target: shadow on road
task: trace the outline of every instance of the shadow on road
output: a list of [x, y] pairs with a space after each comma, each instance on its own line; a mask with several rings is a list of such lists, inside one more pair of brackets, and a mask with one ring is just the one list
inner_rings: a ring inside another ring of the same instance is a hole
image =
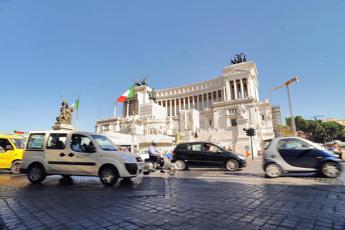
[[[161, 227], [167, 229], [174, 229], [176, 225], [185, 227], [187, 229], [227, 229], [231, 226], [236, 229], [274, 229], [286, 222], [295, 228], [305, 221], [315, 223], [319, 220], [327, 220], [330, 228], [336, 228], [343, 229], [345, 222], [344, 218], [345, 186], [316, 184], [306, 182], [302, 185], [288, 184], [268, 184], [263, 180], [258, 184], [247, 184], [240, 182], [209, 181], [195, 178], [161, 177], [147, 177], [121, 181], [114, 187], [103, 186], [98, 178], [88, 177], [80, 177], [62, 178], [58, 176], [48, 177], [41, 185], [31, 185], [25, 177], [13, 179], [22, 185], [15, 190], [2, 191], [0, 198], [1, 210], [7, 217], [4, 221], [3, 226], [9, 226], [13, 223], [24, 223], [28, 221], [36, 226], [42, 225], [48, 228], [61, 224], [67, 227], [81, 227], [87, 223], [95, 228], [103, 226], [106, 220], [113, 226], [126, 226], [126, 229], [135, 228], [141, 229], [151, 225], [153, 230]], [[51, 217], [59, 216], [59, 218], [52, 220], [43, 217], [46, 212]], [[22, 215], [9, 215], [12, 211]], [[304, 229], [311, 229], [306, 225]], [[243, 175], [253, 176], [249, 173]]]

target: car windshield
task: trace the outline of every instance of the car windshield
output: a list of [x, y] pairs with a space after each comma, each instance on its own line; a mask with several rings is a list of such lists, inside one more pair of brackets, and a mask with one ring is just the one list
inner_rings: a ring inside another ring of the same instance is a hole
[[107, 151], [117, 151], [118, 149], [107, 137], [100, 135], [92, 135], [92, 137], [101, 148], [102, 150]]
[[267, 150], [269, 147], [272, 141], [273, 140], [267, 140], [265, 141], [264, 142], [264, 150]]
[[24, 149], [24, 145], [25, 145], [24, 139], [11, 139], [11, 142], [15, 145], [17, 149]]

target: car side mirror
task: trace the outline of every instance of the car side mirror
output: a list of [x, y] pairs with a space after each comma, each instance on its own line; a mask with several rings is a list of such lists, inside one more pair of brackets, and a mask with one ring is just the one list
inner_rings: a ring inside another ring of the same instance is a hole
[[5, 150], [6, 151], [14, 150], [12, 149], [14, 148], [10, 145], [6, 145]]

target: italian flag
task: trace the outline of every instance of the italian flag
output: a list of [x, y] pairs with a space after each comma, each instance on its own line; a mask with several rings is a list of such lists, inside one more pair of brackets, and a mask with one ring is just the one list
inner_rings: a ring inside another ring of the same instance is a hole
[[76, 100], [75, 101], [70, 107], [70, 111], [73, 112], [75, 111], [73, 110], [78, 110], [79, 108], [79, 98]]
[[117, 100], [117, 102], [122, 103], [126, 101], [128, 99], [130, 99], [134, 97], [134, 86], [132, 86], [132, 87], [123, 93]]

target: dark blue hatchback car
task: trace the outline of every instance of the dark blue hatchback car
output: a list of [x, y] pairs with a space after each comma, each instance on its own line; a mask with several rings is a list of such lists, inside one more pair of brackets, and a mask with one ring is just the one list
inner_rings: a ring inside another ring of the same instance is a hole
[[332, 152], [312, 142], [302, 138], [296, 137], [279, 137], [281, 138], [276, 138], [267, 143], [265, 148], [263, 162], [263, 167], [267, 177], [279, 177], [285, 172], [321, 172], [324, 176], [332, 178], [336, 177], [342, 172], [344, 161], [339, 158]]

